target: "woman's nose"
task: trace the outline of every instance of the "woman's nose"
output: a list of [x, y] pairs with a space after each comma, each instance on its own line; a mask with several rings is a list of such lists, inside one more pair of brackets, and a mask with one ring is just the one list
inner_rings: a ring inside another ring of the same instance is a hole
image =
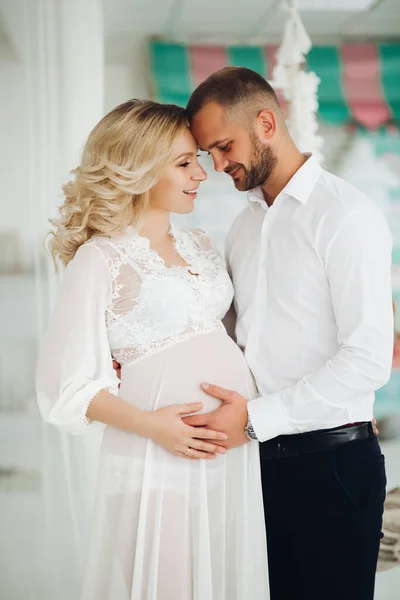
[[195, 174], [192, 177], [193, 180], [198, 181], [205, 181], [207, 178], [207, 174], [205, 170], [201, 167], [199, 167]]

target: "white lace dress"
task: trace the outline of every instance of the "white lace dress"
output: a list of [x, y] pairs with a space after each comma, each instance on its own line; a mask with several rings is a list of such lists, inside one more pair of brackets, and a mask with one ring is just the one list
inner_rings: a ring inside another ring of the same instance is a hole
[[[45, 420], [74, 433], [82, 433], [101, 424], [89, 422], [85, 415], [90, 401], [104, 387], [140, 409], [151, 410], [171, 404], [202, 401], [206, 412], [215, 409], [220, 403], [202, 392], [200, 382], [212, 382], [252, 398], [256, 393], [252, 378], [241, 351], [227, 334], [221, 321], [232, 300], [232, 285], [221, 259], [204, 233], [172, 227], [178, 253], [190, 267], [167, 267], [146, 240], [130, 229], [119, 239], [96, 237], [81, 247], [67, 269], [56, 308], [42, 346], [37, 373], [38, 400]], [[263, 600], [269, 598], [264, 523], [257, 443], [253, 442], [219, 456], [214, 460], [191, 461], [168, 453], [151, 441], [109, 426], [104, 428], [90, 547], [85, 573], [82, 600]], [[112, 366], [110, 352], [122, 365], [120, 391]]]

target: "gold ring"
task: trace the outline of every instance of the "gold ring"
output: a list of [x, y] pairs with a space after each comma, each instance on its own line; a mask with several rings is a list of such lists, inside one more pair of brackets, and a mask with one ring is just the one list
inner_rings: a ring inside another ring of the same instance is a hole
[[186, 456], [190, 454], [191, 450], [191, 449], [189, 446], [184, 454]]

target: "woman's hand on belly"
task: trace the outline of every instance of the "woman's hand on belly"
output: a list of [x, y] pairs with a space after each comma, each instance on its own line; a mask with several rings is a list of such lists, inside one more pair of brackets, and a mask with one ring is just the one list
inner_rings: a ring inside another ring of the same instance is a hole
[[193, 403], [195, 404], [175, 405], [167, 406], [154, 411], [145, 413], [145, 419], [143, 427], [143, 436], [149, 438], [169, 452], [179, 456], [191, 459], [201, 459], [199, 458], [211, 459], [215, 458], [217, 453], [225, 454], [226, 450], [221, 446], [228, 437], [225, 433], [203, 428], [193, 427], [183, 422], [181, 415], [196, 412], [202, 409], [202, 403]]

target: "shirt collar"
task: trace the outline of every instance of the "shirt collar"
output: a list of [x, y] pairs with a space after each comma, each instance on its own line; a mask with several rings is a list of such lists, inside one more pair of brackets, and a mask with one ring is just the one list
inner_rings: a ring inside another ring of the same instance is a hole
[[250, 208], [254, 209], [255, 205], [255, 204], [259, 204], [263, 207], [267, 206], [265, 200], [261, 187], [257, 187], [252, 189], [247, 192], [247, 199], [249, 203]]
[[[302, 204], [306, 204], [312, 191], [314, 188], [321, 172], [321, 167], [315, 157], [310, 154], [304, 154], [307, 159], [305, 163], [299, 168], [280, 193], [279, 195], [284, 194], [291, 196]], [[258, 203], [265, 207], [265, 201], [261, 186], [248, 191], [247, 196], [250, 208], [254, 208], [255, 204]]]

